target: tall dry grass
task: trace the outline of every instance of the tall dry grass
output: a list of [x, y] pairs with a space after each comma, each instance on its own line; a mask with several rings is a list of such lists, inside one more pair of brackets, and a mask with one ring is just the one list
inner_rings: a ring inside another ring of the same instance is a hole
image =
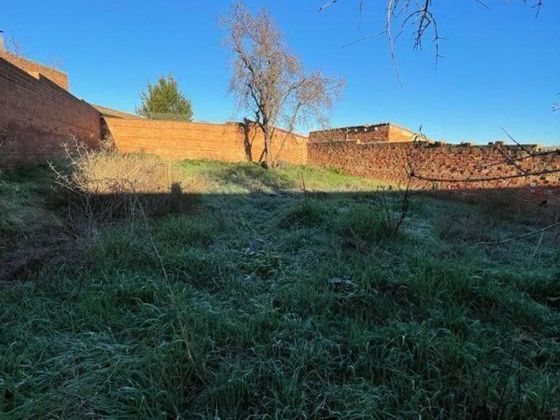
[[64, 171], [56, 171], [59, 176], [61, 175], [76, 187], [94, 194], [109, 194], [127, 192], [144, 194], [149, 193], [166, 193], [170, 191], [171, 185], [180, 181], [178, 173], [171, 162], [163, 160], [151, 155], [141, 153], [129, 154], [117, 153], [110, 145], [104, 144], [100, 150], [93, 150], [75, 141], [73, 145], [66, 145], [66, 157], [67, 164]]
[[66, 146], [66, 158], [62, 165], [51, 164], [51, 169], [56, 173], [56, 188], [65, 194], [70, 206], [91, 218], [104, 221], [109, 219], [133, 216], [141, 211], [147, 215], [154, 216], [179, 211], [188, 207], [189, 201], [183, 191], [179, 173], [172, 163], [148, 154], [121, 154], [106, 144], [99, 150], [93, 150], [76, 141]]

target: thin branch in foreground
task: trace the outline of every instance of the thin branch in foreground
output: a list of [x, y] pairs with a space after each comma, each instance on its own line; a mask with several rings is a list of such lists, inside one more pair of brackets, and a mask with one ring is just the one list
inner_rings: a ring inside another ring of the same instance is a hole
[[372, 38], [385, 34], [385, 30], [380, 32], [375, 33], [371, 33], [360, 38], [342, 45], [342, 48], [345, 48], [366, 40]]
[[387, 37], [391, 59], [394, 67], [397, 79], [401, 88], [405, 88], [404, 87], [402, 80], [394, 46], [394, 39], [392, 33], [392, 18], [394, 14], [396, 4], [400, 0], [389, 0], [386, 11], [386, 31]]
[[519, 142], [503, 127], [501, 127], [501, 129], [511, 141], [512, 141], [524, 151], [530, 155], [531, 157], [535, 157], [535, 156], [534, 152], [528, 149]]
[[549, 174], [560, 173], [560, 169], [553, 169], [549, 170], [525, 173], [523, 174], [505, 175], [492, 177], [472, 178], [447, 178], [427, 177], [420, 175], [416, 174], [412, 174], [412, 176], [423, 181], [452, 183], [455, 182], [483, 182], [503, 180], [525, 177], [540, 176]]
[[[542, 158], [549, 155], [560, 155], [560, 149], [555, 149], [557, 150], [551, 150], [532, 154], [527, 156], [523, 156], [515, 158], [511, 158], [512, 163], [513, 162], [518, 162], [530, 159], [538, 158]], [[486, 165], [489, 166], [495, 166], [503, 164], [502, 160], [499, 162], [493, 163]]]
[[[415, 27], [414, 31], [413, 42], [414, 49], [421, 49], [423, 40], [426, 35], [431, 29], [435, 35], [432, 41], [434, 43], [436, 67], [441, 57], [439, 42], [445, 39], [439, 33], [437, 16], [433, 13], [433, 0], [417, 0], [413, 2], [412, 0], [385, 0], [386, 4], [385, 9], [385, 32], [387, 37], [391, 58], [400, 86], [403, 87], [402, 81], [394, 47], [395, 43], [406, 26], [410, 24]], [[536, 11], [536, 18], [544, 6], [544, 0], [533, 0], [531, 7]], [[331, 7], [338, 3], [338, 0], [329, 0], [319, 8], [319, 12]], [[488, 11], [490, 9], [489, 5], [482, 0], [471, 0]], [[400, 21], [400, 31], [395, 37], [393, 34], [393, 27], [396, 20]], [[363, 10], [363, 0], [359, 0], [360, 20], [360, 29]], [[526, 4], [530, 2], [527, 0], [522, 0]]]
[[503, 151], [501, 147], [496, 148], [498, 151], [504, 158], [507, 162], [509, 164], [516, 168], [519, 172], [525, 175], [528, 175], [528, 172], [519, 165], [508, 155]]
[[330, 7], [335, 4], [338, 0], [331, 0], [329, 1], [319, 8], [319, 12], [323, 11], [325, 9]]
[[552, 224], [540, 229], [529, 232], [525, 234], [520, 235], [503, 240], [494, 242], [479, 242], [479, 244], [484, 245], [500, 245], [515, 241], [521, 239], [525, 238], [541, 233], [551, 230], [555, 228], [560, 227], [560, 222], [555, 222], [557, 223]]

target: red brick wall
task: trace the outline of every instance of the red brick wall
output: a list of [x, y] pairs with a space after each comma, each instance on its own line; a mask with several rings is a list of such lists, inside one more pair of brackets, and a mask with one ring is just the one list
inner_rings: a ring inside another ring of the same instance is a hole
[[93, 146], [98, 145], [100, 140], [100, 117], [98, 112], [86, 102], [78, 99], [51, 81], [40, 76], [36, 78], [21, 70], [0, 57], [0, 168], [8, 168], [39, 163], [63, 153], [63, 144], [75, 137]]
[[[514, 175], [521, 173], [514, 166], [505, 162], [504, 154], [516, 158], [527, 156], [526, 152], [516, 147], [505, 147], [500, 145], [486, 146], [466, 146], [439, 144], [413, 143], [360, 144], [354, 141], [342, 141], [338, 142], [310, 142], [308, 152], [309, 163], [313, 165], [332, 167], [344, 170], [353, 175], [370, 177], [403, 185], [408, 179], [406, 168], [411, 164], [416, 174], [422, 177], [457, 180], [453, 182], [435, 182], [419, 180], [414, 180], [414, 187], [442, 190], [488, 190], [522, 188], [543, 199], [560, 203], [558, 192], [560, 185], [560, 173], [539, 176], [525, 177], [479, 182], [465, 182], [465, 179], [488, 178]], [[537, 171], [543, 169], [560, 169], [560, 153], [554, 153], [536, 161], [531, 158], [519, 161], [518, 165], [528, 171]]]
[[368, 142], [387, 142], [389, 138], [389, 125], [380, 125], [378, 126], [365, 126], [349, 127], [326, 130], [319, 131], [310, 133], [310, 137], [309, 138], [311, 142], [340, 141], [349, 140], [347, 141]]
[[390, 125], [389, 132], [389, 142], [408, 142], [413, 141], [416, 135], [417, 134], [409, 130], [394, 125]]
[[[285, 162], [293, 164], [307, 164], [307, 146], [308, 138], [297, 134], [287, 132], [277, 128], [275, 131], [272, 142], [272, 151], [273, 159], [280, 162]], [[256, 161], [260, 161], [264, 159], [264, 137], [261, 130], [255, 126], [250, 124], [249, 138], [253, 143], [251, 160]], [[243, 133], [244, 128], [243, 124], [239, 124], [240, 129]]]
[[[193, 123], [105, 117], [106, 125], [118, 151], [126, 152], [145, 152], [171, 159], [211, 159], [235, 162], [248, 160], [244, 141], [246, 136], [243, 124], [239, 123], [212, 124], [204, 123]], [[278, 129], [277, 134], [273, 140], [273, 153], [277, 160], [300, 164], [307, 163], [307, 137], [295, 135], [289, 135]], [[252, 143], [251, 153], [253, 161], [258, 161], [262, 154], [263, 146], [262, 134], [252, 126], [248, 131], [247, 137]]]
[[311, 142], [338, 141], [355, 141], [359, 143], [390, 142], [409, 142], [413, 140], [415, 133], [407, 129], [402, 128], [389, 123], [383, 124], [339, 128], [335, 129], [318, 131], [310, 133], [309, 138]]
[[55, 69], [40, 64], [16, 55], [10, 53], [4, 50], [0, 50], [0, 57], [16, 66], [37, 78], [41, 75], [66, 90], [69, 90], [69, 85], [68, 76], [64, 73]]

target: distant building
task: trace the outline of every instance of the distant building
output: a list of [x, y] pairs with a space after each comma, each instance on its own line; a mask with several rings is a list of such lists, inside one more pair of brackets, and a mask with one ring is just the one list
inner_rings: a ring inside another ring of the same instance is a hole
[[378, 143], [399, 142], [428, 141], [428, 138], [422, 134], [397, 125], [392, 123], [387, 122], [378, 124], [357, 126], [346, 127], [310, 132], [309, 139], [310, 142], [345, 141], [355, 141], [359, 143]]

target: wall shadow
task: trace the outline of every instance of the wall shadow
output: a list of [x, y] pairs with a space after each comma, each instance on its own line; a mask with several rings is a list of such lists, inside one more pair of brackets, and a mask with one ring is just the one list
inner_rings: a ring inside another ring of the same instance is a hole
[[[155, 216], [195, 212], [203, 200], [232, 200], [247, 199], [253, 201], [264, 197], [267, 201], [274, 200], [302, 200], [307, 198], [322, 200], [365, 202], [388, 198], [395, 201], [402, 200], [405, 194], [402, 190], [391, 189], [367, 191], [293, 191], [276, 190], [241, 193], [194, 193], [182, 190], [180, 184], [174, 184], [169, 193], [153, 193], [137, 192], [133, 194], [122, 193], [112, 194], [98, 194], [91, 197], [93, 208], [100, 210], [120, 207], [114, 203], [124, 203], [123, 208], [136, 201], [147, 207], [146, 215]], [[560, 186], [532, 189], [525, 188], [497, 188], [462, 190], [412, 190], [410, 194], [412, 198], [423, 197], [448, 201], [456, 201], [477, 206], [482, 210], [498, 217], [505, 214], [516, 216], [535, 224], [541, 224], [555, 222], [560, 218]], [[117, 217], [126, 216], [126, 212], [117, 211], [113, 214]], [[240, 186], [247, 186], [245, 178], [240, 180]], [[273, 188], [272, 182], [269, 187]]]
[[[64, 224], [28, 233], [21, 237], [11, 236], [14, 241], [5, 241], [0, 258], [0, 283], [34, 275], [39, 268], [58, 260], [71, 258], [80, 259], [79, 243], [87, 240], [88, 236], [99, 227], [133, 219], [135, 225], [141, 226], [147, 221], [170, 215], [193, 216], [208, 209], [204, 204], [210, 203], [212, 208], [225, 208], [230, 201], [232, 208], [241, 204], [248, 211], [257, 210], [261, 221], [268, 210], [274, 218], [290, 206], [304, 200], [315, 200], [325, 202], [340, 202], [342, 208], [348, 203], [374, 204], [389, 200], [397, 213], [404, 196], [403, 191], [391, 190], [330, 192], [326, 191], [314, 191], [310, 192], [273, 190], [266, 192], [228, 193], [195, 193], [182, 190], [180, 184], [173, 184], [169, 191], [164, 193], [137, 192], [55, 195], [57, 210]], [[445, 231], [448, 239], [462, 240], [456, 232], [464, 228], [482, 232], [503, 223], [504, 227], [513, 222], [528, 232], [557, 223], [560, 216], [560, 208], [557, 204], [560, 196], [560, 186], [544, 190], [528, 192], [526, 188], [429, 191], [412, 191], [412, 214], [419, 208], [421, 212], [432, 211], [437, 212], [439, 230]], [[440, 200], [438, 205], [425, 207], [419, 198]], [[465, 206], [456, 206], [458, 200]], [[558, 239], [558, 229], [553, 232]]]

